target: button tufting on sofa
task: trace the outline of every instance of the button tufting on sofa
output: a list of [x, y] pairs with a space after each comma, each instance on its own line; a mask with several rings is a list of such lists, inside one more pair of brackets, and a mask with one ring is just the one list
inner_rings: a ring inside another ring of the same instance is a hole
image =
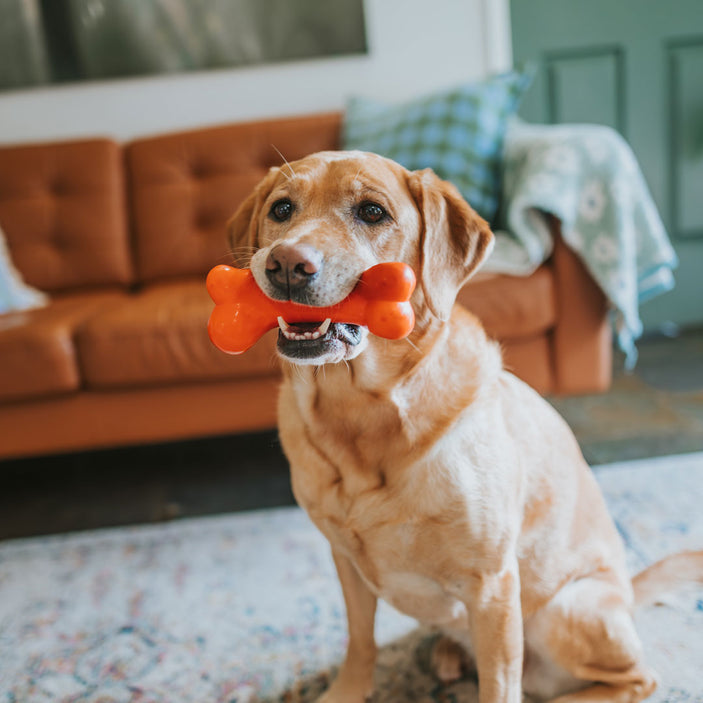
[[71, 186], [64, 180], [58, 180], [58, 179], [51, 182], [48, 188], [49, 195], [55, 199], [59, 199], [71, 196]]

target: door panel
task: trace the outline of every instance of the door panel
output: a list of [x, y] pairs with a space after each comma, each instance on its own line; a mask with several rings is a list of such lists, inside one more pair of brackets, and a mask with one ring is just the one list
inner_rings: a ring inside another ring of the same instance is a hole
[[607, 125], [617, 129], [624, 128], [624, 102], [619, 98], [622, 94], [622, 53], [616, 48], [596, 48], [591, 50], [554, 52], [545, 56], [546, 68], [548, 121], [552, 123], [579, 122], [587, 122]]
[[588, 122], [616, 127], [632, 146], [680, 258], [675, 290], [643, 305], [641, 312], [645, 327], [650, 329], [670, 320], [680, 324], [703, 324], [703, 2], [698, 0], [510, 0], [514, 59], [536, 61], [539, 70], [533, 86], [524, 102], [520, 114], [533, 123]]
[[671, 129], [670, 134], [671, 164], [671, 211], [672, 233], [678, 237], [703, 237], [703, 91], [701, 87], [703, 80], [703, 39], [694, 43], [669, 47]]

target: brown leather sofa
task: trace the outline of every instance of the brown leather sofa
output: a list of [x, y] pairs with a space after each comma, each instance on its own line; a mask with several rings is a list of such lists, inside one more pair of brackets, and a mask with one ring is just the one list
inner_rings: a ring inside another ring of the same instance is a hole
[[[28, 283], [50, 294], [51, 302], [46, 308], [0, 315], [0, 458], [5, 458], [259, 430], [274, 427], [278, 371], [271, 334], [243, 356], [230, 357], [214, 349], [206, 335], [206, 323], [212, 306], [203, 285], [206, 272], [215, 264], [233, 261], [225, 241], [225, 222], [270, 166], [280, 163], [279, 150], [291, 161], [314, 151], [339, 148], [341, 115], [323, 114], [300, 118], [238, 124], [141, 139], [123, 146], [106, 139], [0, 147], [0, 219], [14, 263]], [[489, 333], [502, 342], [507, 366], [542, 393], [575, 393], [605, 389], [610, 382], [611, 354], [605, 300], [577, 259], [557, 240], [554, 257], [529, 278], [479, 274], [461, 293], [459, 300], [482, 319]]]

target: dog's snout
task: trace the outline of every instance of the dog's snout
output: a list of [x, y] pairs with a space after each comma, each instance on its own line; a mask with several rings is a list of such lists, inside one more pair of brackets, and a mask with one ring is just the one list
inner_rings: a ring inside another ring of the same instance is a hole
[[300, 244], [291, 244], [283, 242], [277, 245], [270, 251], [266, 260], [266, 276], [273, 285], [280, 290], [287, 292], [307, 286], [320, 272], [322, 265], [322, 254], [312, 246]]

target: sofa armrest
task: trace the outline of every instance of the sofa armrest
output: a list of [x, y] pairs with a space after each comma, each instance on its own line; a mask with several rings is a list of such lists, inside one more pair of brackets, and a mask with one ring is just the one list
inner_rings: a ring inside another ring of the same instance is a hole
[[587, 271], [581, 260], [563, 242], [559, 220], [551, 216], [550, 223], [554, 238], [554, 249], [552, 257], [557, 307], [557, 323], [552, 332], [552, 345], [555, 375], [555, 394], [579, 394], [606, 391], [612, 382], [612, 335], [608, 315], [608, 305], [606, 297]]

